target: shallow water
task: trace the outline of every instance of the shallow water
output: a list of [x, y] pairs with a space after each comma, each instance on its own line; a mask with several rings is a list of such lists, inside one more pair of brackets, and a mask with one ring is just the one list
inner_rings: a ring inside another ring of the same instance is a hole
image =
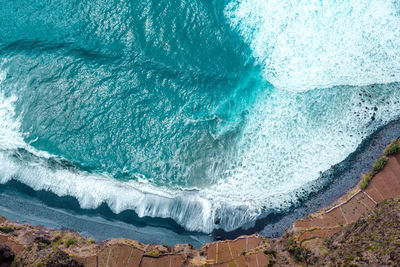
[[0, 183], [16, 180], [36, 190], [49, 191], [57, 195], [75, 197], [83, 209], [95, 209], [104, 203], [115, 213], [132, 210], [138, 220], [143, 217], [171, 219], [188, 231], [209, 233], [216, 229], [231, 231], [240, 227], [251, 228], [257, 219], [292, 209], [303, 199], [325, 187], [330, 180], [320, 178], [321, 174], [346, 158], [369, 136], [380, 127], [400, 117], [400, 64], [400, 7], [395, 1], [372, 1], [361, 3], [350, 1], [187, 1], [27, 1], [0, 1], [0, 158]]

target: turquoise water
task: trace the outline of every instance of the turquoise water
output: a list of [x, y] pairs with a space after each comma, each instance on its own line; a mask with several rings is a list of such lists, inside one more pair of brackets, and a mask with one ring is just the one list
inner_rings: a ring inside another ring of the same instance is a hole
[[133, 209], [139, 217], [171, 218], [187, 230], [207, 233], [219, 228], [230, 231], [240, 227], [249, 227], [258, 219], [272, 212], [281, 212], [292, 207], [303, 197], [325, 186], [319, 175], [347, 157], [367, 137], [378, 128], [400, 116], [400, 63], [400, 8], [396, 1], [366, 1], [362, 4], [351, 1], [203, 1], [40, 1], [0, 1], [0, 183], [17, 180], [37, 190], [48, 190], [58, 195], [75, 197], [83, 208], [95, 208], [105, 202], [115, 213]]

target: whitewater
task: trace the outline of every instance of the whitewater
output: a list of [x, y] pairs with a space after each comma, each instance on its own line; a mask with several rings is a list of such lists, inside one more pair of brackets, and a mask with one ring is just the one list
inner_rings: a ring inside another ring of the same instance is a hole
[[[156, 7], [150, 4], [140, 9], [143, 37], [135, 34], [130, 17], [135, 7], [122, 0], [115, 12], [106, 13], [102, 29], [94, 22], [85, 29], [94, 44], [78, 52], [68, 44], [86, 41], [76, 39], [81, 33], [61, 33], [56, 41], [21, 42], [13, 40], [9, 32], [24, 31], [21, 25], [14, 25], [2, 34], [0, 60], [0, 184], [16, 180], [36, 190], [48, 190], [59, 196], [74, 196], [83, 209], [93, 209], [105, 203], [116, 213], [132, 209], [140, 217], [170, 218], [189, 231], [209, 233], [216, 229], [231, 230], [251, 227], [257, 219], [292, 208], [309, 195], [323, 188], [329, 180], [319, 179], [322, 173], [343, 160], [377, 129], [400, 117], [400, 8], [396, 1], [316, 1], [308, 0], [278, 1], [244, 0], [225, 3], [220, 7], [186, 4], [181, 6], [185, 13], [183, 24], [191, 24], [191, 13], [201, 12], [212, 15], [199, 16], [198, 30], [208, 25], [204, 20], [216, 15], [219, 32], [200, 31], [187, 47], [180, 26], [167, 38], [168, 27], [158, 26]], [[196, 55], [199, 38], [206, 38], [208, 46], [214, 39], [223, 40], [228, 31], [238, 38], [231, 47], [243, 41], [243, 51], [223, 50], [224, 41]], [[231, 58], [232, 51], [241, 55], [224, 64], [211, 61], [215, 46], [227, 55], [214, 58], [223, 62]], [[91, 23], [101, 11], [93, 7], [87, 10]], [[68, 26], [52, 17], [49, 25]], [[47, 38], [47, 31], [38, 31], [35, 38]], [[135, 42], [153, 42], [151, 49]], [[97, 53], [87, 51], [105, 43]], [[157, 59], [142, 56], [158, 52]], [[108, 52], [108, 41], [117, 47]], [[114, 9], [99, 1], [106, 11]], [[108, 60], [119, 63], [107, 68]], [[114, 58], [129, 57], [126, 61]], [[112, 30], [122, 24], [117, 32]], [[221, 12], [209, 12], [214, 8]]]

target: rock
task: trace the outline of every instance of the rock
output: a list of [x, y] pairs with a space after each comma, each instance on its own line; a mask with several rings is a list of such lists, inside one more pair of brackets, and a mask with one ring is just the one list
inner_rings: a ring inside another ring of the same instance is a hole
[[64, 267], [83, 267], [84, 265], [78, 262], [72, 258], [66, 253], [60, 250], [61, 249], [56, 249], [56, 250], [48, 255], [48, 259], [45, 266]]
[[13, 251], [7, 246], [3, 244], [0, 244], [0, 267], [6, 267], [11, 266], [11, 264], [13, 261], [15, 257], [15, 255]]
[[54, 267], [83, 267], [84, 265], [78, 262], [65, 252], [57, 248], [46, 248], [48, 249], [34, 250], [36, 249], [22, 251], [18, 256], [15, 261], [15, 266], [40, 266], [45, 267], [43, 266]]

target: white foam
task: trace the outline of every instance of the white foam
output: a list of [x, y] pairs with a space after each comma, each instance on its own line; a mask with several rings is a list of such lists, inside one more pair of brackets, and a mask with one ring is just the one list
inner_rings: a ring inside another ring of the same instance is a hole
[[[5, 148], [14, 148], [23, 145], [24, 143], [23, 139], [20, 133], [18, 132], [19, 128], [19, 121], [13, 119], [15, 115], [13, 104], [16, 100], [16, 97], [5, 98], [4, 95], [0, 95], [0, 118], [2, 118], [0, 121], [0, 130], [2, 134], [0, 136], [0, 143], [5, 145]], [[0, 75], [0, 83], [2, 79], [2, 75]]]
[[[237, 146], [237, 156], [221, 185], [213, 190], [221, 189], [229, 193], [229, 197], [246, 203], [251, 202], [251, 206], [284, 209], [289, 207], [291, 203], [296, 203], [298, 197], [306, 194], [314, 189], [310, 187], [304, 189], [303, 193], [295, 194], [297, 190], [311, 183], [320, 177], [320, 173], [330, 169], [332, 165], [336, 164], [342, 161], [357, 148], [364, 138], [371, 134], [379, 127], [394, 119], [399, 118], [400, 112], [400, 105], [396, 102], [400, 95], [400, 91], [397, 86], [383, 86], [367, 93], [372, 95], [366, 99], [359, 96], [360, 89], [344, 87], [331, 90], [314, 90], [302, 93], [290, 93], [277, 90], [270, 95], [263, 96], [250, 112], [247, 124], [243, 130], [243, 135]], [[386, 103], [382, 103], [381, 99], [385, 99]], [[375, 112], [374, 107], [379, 108]]]
[[387, 83], [400, 81], [400, 22], [399, 13], [393, 1], [379, 0], [362, 1], [298, 0], [238, 0], [230, 3], [225, 9], [225, 13], [233, 27], [238, 30], [252, 49], [255, 57], [262, 66], [265, 78], [276, 87], [297, 91], [318, 88], [325, 88], [340, 85], [366, 85], [376, 83]]
[[[248, 226], [258, 218], [263, 210], [284, 210], [298, 201], [298, 197], [314, 190], [311, 186], [303, 187], [319, 177], [319, 172], [329, 169], [331, 165], [339, 162], [355, 149], [362, 139], [378, 127], [400, 115], [400, 105], [394, 101], [400, 98], [400, 92], [396, 86], [386, 86], [384, 90], [375, 90], [368, 93], [373, 95], [361, 106], [360, 97], [345, 88], [337, 88], [333, 90], [315, 90], [303, 93], [285, 93], [279, 90], [268, 96], [261, 97], [248, 116], [249, 120], [243, 131], [243, 135], [232, 157], [231, 167], [226, 169], [224, 174], [216, 179], [217, 183], [201, 190], [186, 190], [161, 187], [156, 186], [139, 176], [137, 181], [122, 182], [112, 178], [105, 174], [88, 173], [83, 171], [49, 167], [46, 159], [53, 156], [33, 148], [23, 141], [23, 134], [19, 131], [20, 119], [15, 116], [14, 104], [17, 100], [15, 96], [5, 97], [0, 94], [0, 126], [0, 183], [5, 183], [11, 179], [15, 179], [37, 190], [48, 190], [60, 196], [73, 196], [78, 200], [82, 208], [96, 208], [104, 202], [116, 213], [126, 210], [133, 210], [141, 217], [148, 216], [152, 217], [171, 218], [188, 230], [199, 231], [207, 233], [218, 227], [230, 231], [242, 226]], [[21, 161], [16, 158], [17, 148], [24, 148], [34, 155], [35, 159]], [[370, 121], [371, 112], [374, 106], [380, 107], [375, 113], [375, 124]], [[365, 117], [366, 107], [370, 112]], [[301, 187], [304, 193], [297, 193]], [[381, 98], [386, 99], [382, 104]]]
[[[229, 158], [229, 166], [218, 166], [219, 170], [208, 173], [222, 173], [221, 177], [213, 177], [214, 184], [200, 190], [182, 190], [155, 186], [145, 178], [138, 177], [138, 181], [121, 182], [105, 175], [58, 168], [49, 168], [45, 159], [53, 156], [37, 150], [25, 143], [20, 121], [14, 109], [17, 97], [0, 94], [0, 182], [5, 183], [11, 179], [15, 179], [30, 186], [36, 190], [49, 190], [60, 196], [75, 196], [83, 208], [94, 208], [105, 202], [115, 212], [132, 209], [140, 216], [171, 218], [187, 229], [209, 233], [215, 228], [222, 228], [228, 231], [250, 223], [259, 216], [264, 209], [278, 210], [287, 208], [297, 201], [299, 188], [306, 194], [314, 189], [308, 185], [319, 177], [320, 172], [341, 161], [358, 146], [363, 139], [379, 127], [400, 116], [400, 105], [396, 102], [400, 97], [398, 87], [389, 85], [366, 89], [371, 97], [364, 99], [358, 95], [362, 92], [360, 88], [338, 87], [327, 90], [307, 90], [317, 87], [328, 87], [341, 84], [355, 84], [386, 83], [399, 80], [399, 28], [399, 23], [390, 1], [351, 2], [246, 0], [230, 4], [225, 13], [250, 45], [259, 61], [264, 67], [264, 76], [279, 89], [260, 97], [250, 110], [241, 137]], [[23, 148], [43, 160], [21, 161], [12, 156], [18, 148]], [[0, 76], [0, 91], [3, 82], [6, 77], [4, 71]]]
[[[164, 218], [171, 218], [188, 230], [209, 233], [216, 227], [214, 223], [216, 214], [220, 216], [226, 216], [226, 212], [232, 215], [238, 209], [221, 198], [222, 202], [214, 202], [203, 193], [196, 190], [187, 190], [166, 188], [153, 185], [139, 174], [136, 181], [123, 182], [112, 178], [105, 174], [93, 174], [78, 170], [72, 170], [60, 168], [52, 168], [46, 163], [48, 158], [55, 157], [45, 152], [37, 150], [24, 142], [24, 134], [20, 132], [20, 117], [16, 117], [14, 105], [18, 98], [14, 96], [6, 97], [0, 93], [0, 183], [6, 183], [12, 179], [22, 182], [35, 190], [48, 190], [59, 196], [72, 196], [76, 198], [82, 208], [95, 208], [105, 202], [116, 214], [125, 210], [134, 210], [140, 218], [146, 216]], [[243, 212], [224, 221], [221, 227], [231, 231], [238, 226], [248, 223], [255, 219], [252, 207], [240, 204], [244, 208]], [[18, 148], [22, 148], [31, 153], [34, 160], [19, 161], [15, 156]], [[5, 76], [4, 71], [0, 75], [0, 89]]]

